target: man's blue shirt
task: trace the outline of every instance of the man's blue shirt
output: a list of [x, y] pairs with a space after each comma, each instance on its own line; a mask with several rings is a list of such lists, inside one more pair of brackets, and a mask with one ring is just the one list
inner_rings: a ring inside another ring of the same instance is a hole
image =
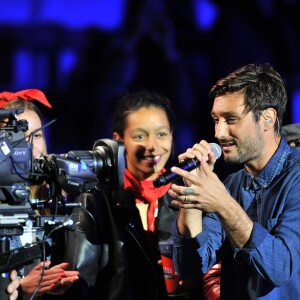
[[283, 138], [276, 152], [258, 176], [254, 177], [243, 169], [229, 176], [224, 182], [228, 191], [245, 210], [254, 223], [250, 239], [244, 248], [234, 248], [229, 241], [216, 214], [206, 214], [203, 218], [203, 231], [193, 239], [182, 238], [174, 225], [174, 258], [177, 270], [183, 278], [193, 277], [206, 272], [218, 261], [222, 261], [221, 290], [221, 299], [300, 299], [300, 152], [288, 145]]

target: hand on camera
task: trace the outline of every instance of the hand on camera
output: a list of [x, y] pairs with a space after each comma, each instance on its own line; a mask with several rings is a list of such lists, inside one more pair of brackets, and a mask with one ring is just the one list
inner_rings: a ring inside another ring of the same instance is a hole
[[7, 287], [7, 292], [9, 295], [9, 300], [17, 300], [18, 296], [18, 292], [19, 282], [17, 275], [17, 273], [14, 269], [10, 274], [10, 278], [11, 282]]

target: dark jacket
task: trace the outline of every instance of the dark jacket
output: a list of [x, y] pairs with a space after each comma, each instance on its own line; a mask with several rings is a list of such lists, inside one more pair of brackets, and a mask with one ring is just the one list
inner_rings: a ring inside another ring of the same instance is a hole
[[135, 199], [133, 195], [125, 191], [104, 192], [96, 191], [92, 194], [82, 194], [81, 199], [82, 204], [92, 215], [94, 220], [82, 209], [74, 209], [72, 218], [80, 220], [79, 230], [85, 231], [66, 231], [65, 260], [71, 263], [71, 269], [78, 269], [80, 273], [80, 280], [73, 285], [60, 299], [90, 299], [113, 300], [166, 300], [166, 293], [162, 268], [158, 263], [160, 256], [158, 249], [158, 241], [170, 238], [171, 234], [171, 224], [177, 216], [177, 210], [170, 207], [170, 198], [167, 194], [159, 200], [159, 206], [155, 233], [146, 232], [143, 228], [139, 212], [135, 204]]

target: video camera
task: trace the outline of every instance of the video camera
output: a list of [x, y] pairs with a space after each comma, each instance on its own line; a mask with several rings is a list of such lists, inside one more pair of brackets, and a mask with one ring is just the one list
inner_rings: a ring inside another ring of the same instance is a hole
[[[45, 206], [41, 204], [40, 199], [30, 199], [30, 186], [40, 184], [45, 182], [54, 190], [50, 196], [54, 198], [63, 190], [70, 196], [77, 196], [84, 192], [89, 192], [95, 188], [106, 191], [122, 189], [124, 182], [124, 171], [125, 167], [124, 146], [122, 142], [111, 139], [100, 139], [95, 142], [93, 146], [93, 150], [82, 150], [70, 151], [65, 154], [50, 154], [38, 159], [33, 158], [32, 151], [32, 143], [28, 141], [29, 139], [24, 138], [24, 132], [28, 130], [28, 124], [26, 120], [17, 120], [17, 116], [24, 110], [4, 110], [0, 109], [0, 122], [5, 121], [4, 127], [0, 126], [0, 241], [8, 237], [22, 234], [22, 226], [30, 216], [35, 214], [34, 210]], [[3, 265], [3, 257], [0, 256], [0, 262], [4, 267], [0, 269], [1, 272], [9, 268]], [[0, 254], [1, 250], [6, 253], [8, 249], [0, 244]], [[12, 261], [16, 260], [19, 264], [22, 259], [14, 257], [10, 258]], [[29, 250], [23, 249], [19, 253], [25, 251], [28, 260]], [[13, 263], [7, 263], [12, 268]], [[10, 250], [10, 256], [14, 253]]]
[[32, 155], [32, 143], [28, 142], [21, 131], [25, 131], [28, 129], [26, 120], [16, 120], [16, 116], [24, 111], [20, 110], [0, 110], [0, 119], [9, 118], [9, 121], [6, 126], [0, 127], [0, 131], [5, 131], [0, 134], [0, 199], [1, 203], [7, 203], [12, 205], [23, 204], [28, 200], [29, 192], [28, 186], [35, 184], [39, 184], [44, 181], [48, 183], [55, 183], [71, 195], [77, 195], [82, 192], [90, 190], [95, 187], [105, 190], [116, 190], [123, 187], [123, 181], [125, 165], [124, 150], [124, 146], [122, 142], [111, 139], [100, 139], [95, 142], [93, 146], [93, 150], [82, 150], [70, 151], [66, 154], [52, 154], [44, 156], [42, 159], [34, 159]]

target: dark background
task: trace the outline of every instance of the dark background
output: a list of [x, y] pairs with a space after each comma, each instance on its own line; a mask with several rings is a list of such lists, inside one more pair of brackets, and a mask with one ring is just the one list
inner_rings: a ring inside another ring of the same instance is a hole
[[[21, 89], [36, 88], [43, 90], [54, 109], [42, 108], [48, 122], [56, 117], [57, 121], [47, 129], [48, 153], [64, 153], [70, 150], [91, 150], [96, 139], [111, 138], [110, 113], [112, 100], [124, 93], [144, 89], [158, 91], [171, 99], [177, 116], [175, 127], [176, 155], [201, 139], [214, 140], [208, 95], [209, 88], [221, 77], [243, 65], [254, 62], [269, 62], [278, 70], [286, 81], [290, 101], [284, 123], [300, 122], [300, 25], [300, 1], [291, 0], [221, 1], [197, 0], [90, 0], [1, 0], [0, 12], [0, 90], [13, 92]], [[231, 170], [220, 161], [220, 177], [224, 176]]]

